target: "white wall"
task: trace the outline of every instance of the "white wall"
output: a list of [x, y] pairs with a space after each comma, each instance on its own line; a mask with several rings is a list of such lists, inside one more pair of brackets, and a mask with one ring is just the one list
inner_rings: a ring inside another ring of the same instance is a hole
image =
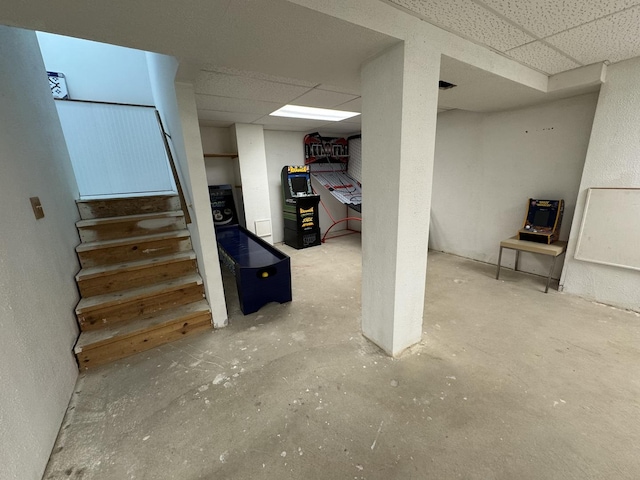
[[[640, 311], [640, 276], [637, 271], [580, 261], [574, 258], [576, 244], [583, 212], [587, 189], [591, 187], [640, 187], [640, 162], [637, 157], [640, 150], [640, 90], [638, 82], [640, 75], [640, 57], [609, 66], [606, 82], [601, 88], [583, 173], [580, 184], [578, 201], [561, 282], [564, 291], [605, 303]], [[640, 222], [638, 218], [621, 220], [632, 222]], [[628, 241], [638, 243], [638, 238], [629, 238]], [[611, 215], [620, 214], [612, 210]]]
[[[443, 112], [438, 117], [430, 238], [430, 248], [490, 263], [497, 263], [500, 241], [516, 234], [523, 222], [528, 198], [564, 199], [566, 203], [560, 238], [564, 240], [568, 238], [597, 98], [595, 93], [518, 110], [486, 114], [458, 111]], [[521, 254], [521, 270], [547, 276], [550, 264], [548, 258], [530, 254]], [[503, 265], [512, 267], [515, 254], [506, 250], [503, 256]], [[553, 275], [558, 279], [563, 263], [558, 261]]]
[[71, 99], [147, 105], [153, 105], [153, 97], [147, 67], [145, 52], [138, 50], [53, 34], [38, 32], [37, 36], [47, 71], [60, 72], [64, 74]]
[[[74, 249], [79, 242], [74, 223], [79, 218], [74, 199], [78, 192], [34, 32], [0, 26], [0, 155], [2, 166], [0, 178], [0, 226], [0, 393], [0, 476], [4, 479], [41, 479], [75, 384], [78, 370], [72, 351], [78, 332], [74, 311], [78, 298], [74, 276], [79, 267]], [[40, 198], [45, 215], [43, 219], [35, 220], [29, 200], [33, 195]]]
[[212, 312], [214, 326], [219, 327], [227, 325], [228, 319], [211, 210], [209, 200], [200, 134], [195, 103], [195, 95], [191, 84], [173, 84], [178, 65], [175, 58], [161, 54], [147, 53], [147, 60], [154, 99], [166, 131], [171, 137], [170, 142], [174, 151], [176, 165], [192, 219], [189, 228], [194, 249], [197, 255], [199, 270], [203, 278], [206, 293]]
[[230, 128], [233, 132], [232, 139], [237, 147], [239, 172], [242, 188], [242, 208], [244, 220], [244, 225], [250, 232], [257, 233], [258, 221], [265, 224], [261, 227], [263, 232], [261, 236], [264, 241], [273, 244], [271, 218], [268, 199], [269, 195], [267, 180], [267, 166], [263, 125], [245, 124], [235, 124]]
[[[215, 127], [200, 127], [200, 133], [202, 140], [203, 153], [208, 154], [212, 154], [237, 153], [231, 143], [231, 138], [229, 128]], [[235, 177], [234, 168], [234, 163], [239, 160], [228, 157], [222, 158], [205, 158], [205, 167], [208, 185], [229, 184], [233, 186], [240, 183]]]
[[[304, 133], [298, 132], [274, 131], [264, 130], [268, 175], [270, 204], [274, 243], [284, 242], [283, 199], [281, 180], [281, 172], [283, 167], [289, 165], [304, 165]], [[312, 185], [316, 192], [321, 195], [321, 200], [336, 220], [347, 216], [347, 208], [336, 199], [322, 186], [313, 179]], [[332, 223], [323, 206], [319, 204], [319, 220], [322, 235]], [[345, 222], [332, 229], [332, 233], [346, 228]], [[332, 135], [324, 134], [328, 136], [341, 136], [337, 134]]]
[[[228, 184], [232, 186], [233, 196], [240, 225], [245, 225], [244, 214], [242, 199], [242, 191], [239, 171], [238, 158], [223, 157], [221, 158], [204, 158], [207, 183], [209, 185], [215, 185]], [[230, 128], [226, 127], [200, 127], [200, 131], [204, 153], [237, 153], [236, 148], [233, 144]]]

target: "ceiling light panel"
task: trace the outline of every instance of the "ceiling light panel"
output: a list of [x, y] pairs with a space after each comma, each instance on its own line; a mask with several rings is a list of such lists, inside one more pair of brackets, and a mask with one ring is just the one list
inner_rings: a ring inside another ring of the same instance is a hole
[[282, 117], [329, 121], [336, 122], [359, 115], [361, 113], [338, 110], [334, 110], [311, 107], [295, 105], [285, 105], [285, 106], [271, 113], [270, 115]]

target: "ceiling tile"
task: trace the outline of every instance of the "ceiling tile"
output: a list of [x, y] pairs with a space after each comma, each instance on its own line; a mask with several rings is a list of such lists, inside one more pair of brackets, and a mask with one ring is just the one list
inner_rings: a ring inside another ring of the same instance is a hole
[[317, 85], [316, 89], [317, 88], [330, 91], [349, 94], [357, 96], [361, 94], [360, 93], [359, 89], [341, 87], [333, 85], [331, 85], [323, 83], [324, 84]]
[[243, 113], [224, 112], [209, 110], [202, 110], [198, 111], [198, 120], [211, 120], [234, 123], [252, 123], [263, 116], [259, 114]]
[[579, 67], [579, 64], [539, 41], [537, 41], [508, 51], [507, 55], [529, 66], [537, 69], [551, 75], [564, 71]]
[[258, 124], [262, 124], [266, 130], [272, 130], [296, 131], [301, 132], [310, 132], [319, 131], [328, 123], [324, 121], [318, 121], [298, 119], [292, 119], [272, 117], [265, 117], [253, 123]]
[[253, 123], [260, 124], [267, 126], [284, 126], [295, 127], [299, 129], [310, 129], [317, 128], [328, 123], [325, 121], [313, 120], [271, 116], [267, 115], [253, 122]]
[[501, 52], [530, 42], [535, 39], [494, 13], [479, 5], [468, 0], [390, 0], [390, 2], [410, 11], [427, 21], [457, 34], [489, 46]]
[[227, 75], [242, 76], [262, 80], [293, 85], [304, 86], [311, 88], [318, 86], [315, 83], [302, 80], [285, 77], [276, 76], [258, 72], [238, 70], [238, 69], [208, 64], [202, 66], [201, 70], [209, 72], [227, 74]]
[[253, 100], [236, 98], [224, 97], [213, 95], [198, 94], [196, 97], [196, 103], [198, 110], [215, 110], [225, 112], [250, 113], [259, 114], [268, 114], [282, 107], [285, 103], [268, 102]]
[[303, 132], [308, 133], [313, 131], [317, 131], [317, 127], [315, 128], [307, 128], [304, 126], [277, 125], [273, 125], [264, 125], [264, 130], [284, 131], [289, 132]]
[[478, 3], [484, 4], [531, 32], [543, 38], [583, 24], [627, 8], [640, 4], [640, 0], [566, 0], [562, 1], [554, 0], [529, 0], [525, 1], [513, 0], [478, 0]]
[[357, 112], [361, 112], [362, 110], [362, 101], [361, 97], [358, 97], [358, 98], [342, 104], [335, 107], [334, 108], [338, 110]]
[[359, 134], [361, 131], [361, 126], [354, 124], [345, 124], [342, 122], [332, 122], [327, 124], [317, 129], [321, 134], [327, 136], [331, 134], [339, 134], [346, 137], [350, 135]]
[[572, 57], [586, 65], [607, 60], [616, 62], [640, 55], [640, 5], [609, 16], [558, 34], [545, 39], [548, 43], [565, 52]]
[[291, 104], [305, 106], [323, 108], [332, 108], [358, 98], [357, 96], [348, 94], [324, 90], [316, 88], [307, 92], [300, 97], [291, 102]]
[[282, 103], [287, 103], [309, 91], [308, 87], [268, 81], [249, 77], [224, 74], [213, 72], [201, 71], [196, 78], [195, 87], [196, 94], [205, 94], [237, 98], [267, 101]]
[[199, 123], [200, 127], [229, 127], [234, 124], [234, 122], [228, 121], [209, 120], [205, 120], [199, 119]]

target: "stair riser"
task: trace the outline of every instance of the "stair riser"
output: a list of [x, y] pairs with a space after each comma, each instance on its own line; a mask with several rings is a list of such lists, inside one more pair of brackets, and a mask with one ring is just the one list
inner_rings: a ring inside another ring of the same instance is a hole
[[150, 213], [157, 213], [169, 211], [175, 211], [181, 209], [179, 198], [176, 196], [150, 196], [146, 197], [126, 198], [103, 200], [82, 201], [77, 203], [81, 219], [103, 218]]
[[108, 240], [161, 233], [182, 230], [186, 228], [184, 216], [178, 217], [163, 217], [144, 220], [125, 220], [121, 222], [82, 227], [77, 228], [82, 242], [88, 242]]
[[211, 320], [211, 314], [207, 312], [198, 314], [189, 318], [179, 319], [175, 322], [166, 324], [159, 328], [114, 341], [110, 343], [86, 349], [76, 355], [81, 370], [85, 370], [124, 358], [179, 339], [194, 334], [212, 329]]
[[192, 249], [191, 241], [189, 237], [177, 237], [164, 239], [143, 241], [137, 243], [120, 246], [104, 247], [93, 250], [78, 252], [78, 256], [82, 267], [85, 268], [101, 265], [110, 265], [135, 261], [168, 255], [175, 253], [188, 251]]
[[122, 271], [110, 273], [106, 273], [98, 277], [77, 281], [81, 295], [85, 298], [97, 295], [107, 294], [154, 284], [174, 279], [197, 272], [197, 264], [195, 259], [186, 259], [181, 261], [157, 265], [152, 264], [142, 269], [131, 271]]
[[77, 313], [81, 330], [86, 331], [100, 329], [107, 325], [119, 322], [130, 321], [156, 313], [177, 306], [199, 301], [204, 297], [204, 289], [202, 284], [193, 284], [167, 292], [163, 292], [115, 305], [96, 306]]

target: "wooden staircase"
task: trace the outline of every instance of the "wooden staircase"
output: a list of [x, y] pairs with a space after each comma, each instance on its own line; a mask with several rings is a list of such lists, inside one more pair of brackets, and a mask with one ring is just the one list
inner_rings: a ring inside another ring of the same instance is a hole
[[212, 329], [210, 307], [205, 299], [202, 279], [198, 273], [196, 260], [178, 196], [148, 196], [103, 200], [77, 201], [81, 219], [76, 225], [82, 242], [76, 249], [82, 269], [76, 276], [81, 299], [75, 310], [82, 331], [74, 349], [80, 369], [87, 369], [123, 358], [201, 331]]

